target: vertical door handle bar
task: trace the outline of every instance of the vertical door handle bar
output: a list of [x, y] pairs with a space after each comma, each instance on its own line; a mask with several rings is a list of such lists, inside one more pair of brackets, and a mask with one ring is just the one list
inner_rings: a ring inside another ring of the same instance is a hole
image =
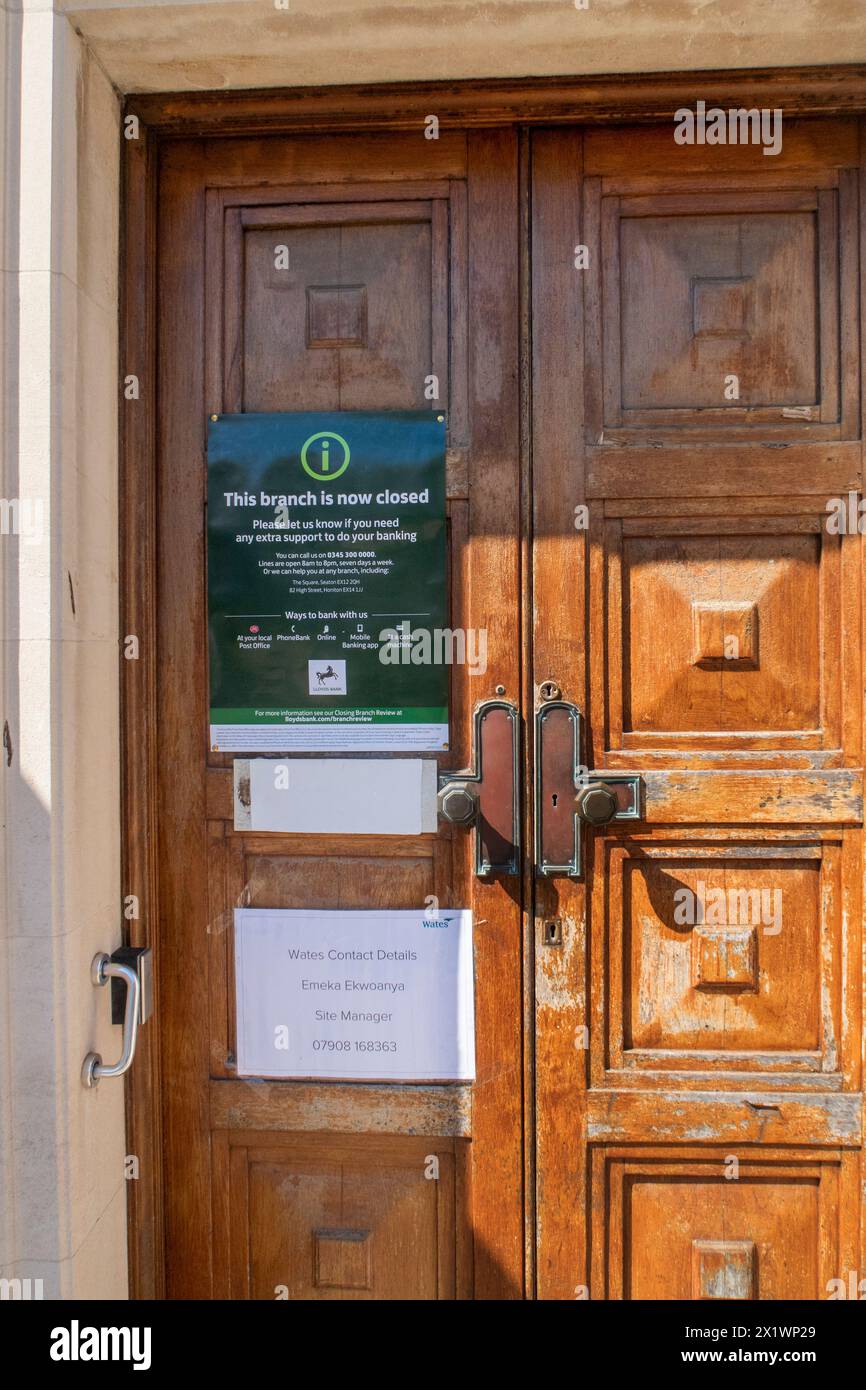
[[128, 1070], [134, 1058], [140, 1017], [141, 983], [137, 971], [129, 965], [113, 961], [107, 953], [98, 953], [94, 958], [91, 968], [91, 977], [94, 985], [101, 986], [107, 985], [112, 977], [125, 981], [127, 986], [123, 1025], [123, 1044], [120, 1059], [114, 1065], [104, 1064], [100, 1054], [92, 1052], [86, 1056], [82, 1070], [82, 1082], [88, 1088], [94, 1088], [101, 1078], [120, 1076]]

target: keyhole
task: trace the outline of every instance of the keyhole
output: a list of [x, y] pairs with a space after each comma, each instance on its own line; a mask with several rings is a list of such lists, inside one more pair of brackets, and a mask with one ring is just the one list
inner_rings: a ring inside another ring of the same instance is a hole
[[558, 794], [553, 793], [551, 798], [553, 807], [556, 807], [558, 802]]

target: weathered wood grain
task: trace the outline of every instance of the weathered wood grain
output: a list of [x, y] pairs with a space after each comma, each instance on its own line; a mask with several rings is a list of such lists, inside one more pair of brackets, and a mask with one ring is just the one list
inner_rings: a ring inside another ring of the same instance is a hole
[[858, 1148], [861, 1142], [862, 1096], [858, 1094], [830, 1095], [807, 1095], [763, 1090], [746, 1093], [655, 1091], [651, 1094], [629, 1091], [591, 1092], [587, 1100], [587, 1136], [589, 1143], [620, 1143], [640, 1136], [644, 1142], [682, 1144], [700, 1142], [728, 1144], [797, 1144], [835, 1148]]
[[269, 1081], [231, 1079], [210, 1081], [211, 1125], [217, 1129], [308, 1132], [326, 1132], [345, 1135], [373, 1133], [471, 1137], [472, 1098], [469, 1086], [411, 1086]]
[[735, 824], [799, 823], [807, 826], [813, 824], [857, 824], [863, 821], [863, 772], [859, 769], [841, 768], [811, 772], [745, 771], [648, 771], [643, 774], [646, 822], [650, 824], [671, 824], [681, 822], [697, 822]]

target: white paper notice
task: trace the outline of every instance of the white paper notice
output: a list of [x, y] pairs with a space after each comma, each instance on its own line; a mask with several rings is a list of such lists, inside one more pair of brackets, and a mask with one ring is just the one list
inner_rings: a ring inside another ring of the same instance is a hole
[[234, 914], [237, 1005], [237, 1069], [241, 1076], [410, 1081], [468, 1081], [475, 1078], [472, 913], [468, 910], [443, 910], [435, 917], [416, 911], [332, 911], [236, 909]]
[[289, 759], [250, 759], [250, 828], [255, 831], [276, 831], [286, 833], [392, 835], [416, 835], [436, 831], [436, 760], [406, 759]]

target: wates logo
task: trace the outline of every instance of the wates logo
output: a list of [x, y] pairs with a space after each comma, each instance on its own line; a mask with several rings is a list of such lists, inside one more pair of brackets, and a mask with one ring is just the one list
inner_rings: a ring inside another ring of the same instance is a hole
[[300, 456], [301, 465], [308, 476], [318, 482], [330, 482], [341, 476], [347, 469], [351, 456], [351, 451], [347, 441], [339, 434], [329, 431], [321, 431], [310, 436], [303, 444]]

